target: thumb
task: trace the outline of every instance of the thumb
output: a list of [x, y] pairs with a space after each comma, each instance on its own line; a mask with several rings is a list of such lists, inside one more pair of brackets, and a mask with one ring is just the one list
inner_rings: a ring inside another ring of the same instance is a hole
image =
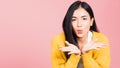
[[64, 42], [69, 46], [71, 44], [67, 41]]

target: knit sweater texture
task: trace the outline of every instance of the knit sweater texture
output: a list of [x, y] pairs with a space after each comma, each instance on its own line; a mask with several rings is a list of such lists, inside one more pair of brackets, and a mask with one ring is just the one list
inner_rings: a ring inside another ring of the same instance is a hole
[[59, 50], [60, 46], [65, 46], [65, 37], [64, 33], [59, 34], [55, 36], [52, 40], [51, 47], [51, 58], [52, 68], [77, 68], [80, 58], [81, 60], [81, 57], [83, 62], [84, 68], [109, 68], [110, 66], [110, 45], [108, 39], [104, 34], [92, 31], [94, 32], [92, 32], [93, 34], [92, 40], [98, 39], [98, 42], [102, 42], [106, 44], [107, 46], [105, 48], [101, 48], [98, 50], [91, 50], [87, 52], [87, 53], [80, 56], [73, 54], [72, 53], [68, 59], [67, 59], [64, 53], [64, 51], [63, 53], [60, 49]]

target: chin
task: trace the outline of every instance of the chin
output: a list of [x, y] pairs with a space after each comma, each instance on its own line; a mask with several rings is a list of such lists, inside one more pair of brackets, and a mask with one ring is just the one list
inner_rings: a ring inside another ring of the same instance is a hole
[[80, 38], [84, 36], [84, 34], [78, 34], [78, 35], [76, 36]]

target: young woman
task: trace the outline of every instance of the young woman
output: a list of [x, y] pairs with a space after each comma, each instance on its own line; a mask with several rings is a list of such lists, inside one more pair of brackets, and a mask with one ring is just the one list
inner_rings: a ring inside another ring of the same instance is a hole
[[63, 22], [63, 29], [64, 33], [59, 34], [54, 37], [52, 41], [52, 52], [51, 56], [52, 60], [52, 68], [109, 68], [110, 64], [110, 51], [109, 42], [106, 36], [99, 32], [97, 28], [93, 12], [91, 8], [86, 2], [76, 1], [70, 6], [67, 12]]

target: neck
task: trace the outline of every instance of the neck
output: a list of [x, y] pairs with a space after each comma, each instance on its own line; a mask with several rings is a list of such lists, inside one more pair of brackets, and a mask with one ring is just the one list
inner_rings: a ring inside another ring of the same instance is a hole
[[80, 43], [81, 45], [87, 43], [88, 34], [85, 35], [85, 36], [77, 39], [79, 45]]

